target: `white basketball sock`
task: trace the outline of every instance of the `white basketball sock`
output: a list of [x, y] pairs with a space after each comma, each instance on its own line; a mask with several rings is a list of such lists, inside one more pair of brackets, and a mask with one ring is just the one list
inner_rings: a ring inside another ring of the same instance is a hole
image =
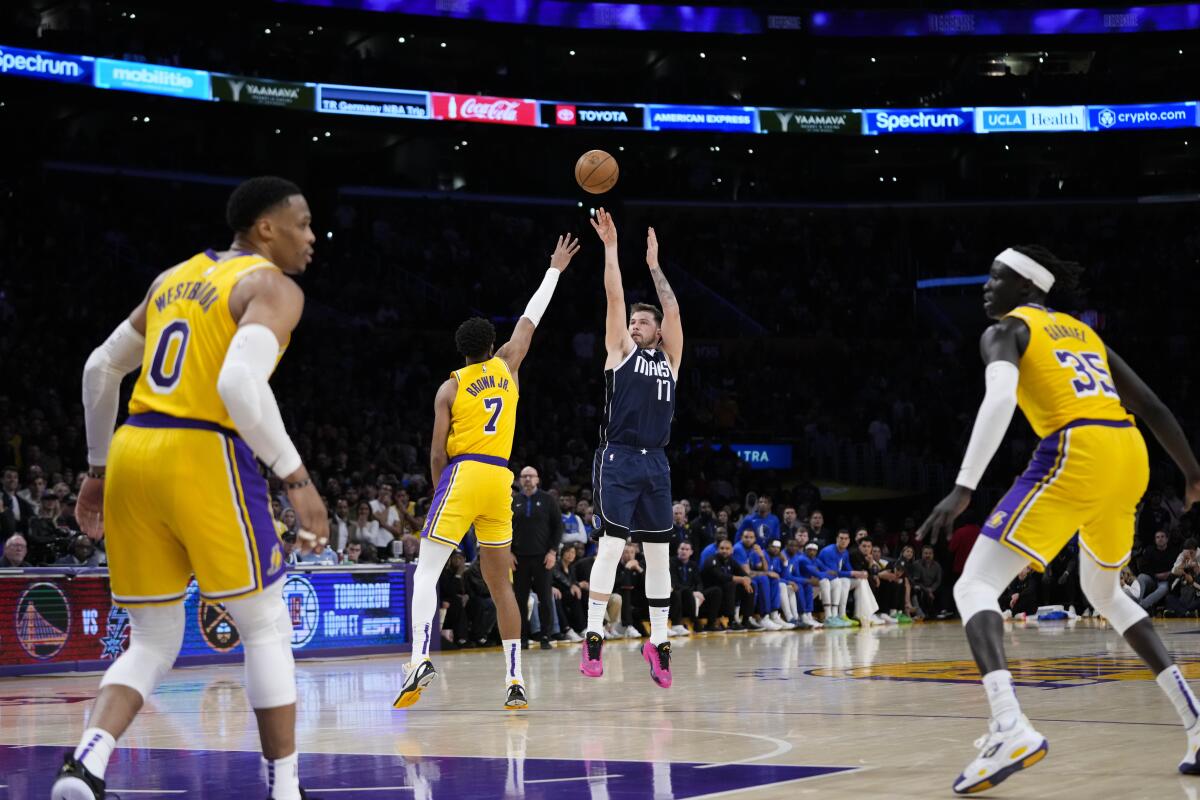
[[98, 778], [103, 779], [110, 758], [115, 746], [115, 738], [109, 733], [99, 728], [87, 728], [81, 737], [81, 741], [74, 754], [74, 758], [82, 763], [89, 772]]
[[1173, 665], [1157, 675], [1156, 681], [1175, 707], [1185, 727], [1189, 729], [1195, 724], [1200, 716], [1200, 705], [1177, 666]]
[[599, 635], [604, 639], [604, 621], [608, 600], [598, 601], [594, 599], [589, 599], [587, 628], [585, 632], [591, 632]]
[[669, 635], [668, 624], [669, 606], [649, 606], [649, 613], [651, 627], [650, 642], [656, 646], [664, 642], [668, 641]]
[[446, 563], [455, 549], [451, 546], [429, 539], [421, 539], [419, 557], [413, 580], [411, 620], [412, 630], [410, 664], [415, 665], [429, 658], [433, 623], [438, 610], [437, 584]]
[[509, 639], [502, 642], [502, 648], [504, 655], [506, 667], [506, 686], [514, 680], [524, 684], [521, 662], [521, 639]]
[[1013, 685], [1011, 672], [1007, 670], [997, 670], [983, 676], [982, 681], [985, 688], [991, 709], [992, 716], [1001, 730], [1007, 730], [1015, 724], [1021, 713], [1020, 708]]
[[263, 759], [263, 766], [265, 771], [267, 786], [271, 800], [301, 800], [298, 775], [298, 752], [285, 757], [273, 760]]

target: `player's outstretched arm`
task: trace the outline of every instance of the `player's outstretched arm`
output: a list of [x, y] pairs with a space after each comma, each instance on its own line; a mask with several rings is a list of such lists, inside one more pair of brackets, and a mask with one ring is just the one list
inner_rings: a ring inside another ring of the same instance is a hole
[[506, 362], [514, 377], [530, 347], [534, 330], [539, 323], [553, 296], [559, 277], [565, 270], [574, 256], [580, 249], [579, 241], [568, 234], [560, 236], [550, 259], [550, 266], [547, 270], [539, 287], [530, 300], [509, 341], [497, 350], [496, 355]]
[[604, 208], [600, 208], [591, 223], [605, 247], [604, 285], [607, 304], [605, 341], [607, 353], [605, 369], [616, 367], [635, 347], [629, 334], [624, 295], [618, 256], [618, 238], [615, 224]]
[[452, 406], [458, 389], [457, 379], [452, 377], [442, 384], [435, 397], [435, 420], [430, 444], [431, 474], [432, 481], [436, 486], [448, 463], [447, 442], [450, 431]]
[[659, 247], [654, 227], [649, 227], [647, 238], [647, 262], [663, 314], [663, 321], [661, 329], [662, 347], [677, 374], [679, 369], [683, 350], [683, 334], [679, 304], [675, 295], [661, 268], [659, 261]]
[[1108, 353], [1108, 360], [1117, 391], [1123, 405], [1138, 418], [1143, 419], [1156, 438], [1183, 472], [1187, 483], [1185, 494], [1185, 510], [1190, 508], [1200, 497], [1200, 465], [1184, 433], [1175, 416], [1156, 394], [1117, 353], [1110, 349]]
[[276, 270], [258, 270], [238, 281], [229, 298], [229, 310], [239, 326], [230, 343], [217, 382], [217, 390], [239, 433], [259, 459], [284, 480], [289, 499], [303, 528], [320, 538], [328, 536], [328, 512], [284, 426], [277, 402], [269, 383], [281, 351], [300, 319], [304, 304], [303, 292], [294, 281]]
[[103, 538], [103, 490], [107, 456], [114, 430], [118, 410], [120, 387], [123, 378], [141, 365], [145, 346], [146, 310], [149, 299], [161, 284], [169, 269], [154, 280], [142, 301], [102, 344], [91, 353], [85, 365], [82, 378], [82, 400], [88, 449], [89, 476], [81, 488], [76, 508], [76, 516], [82, 530], [95, 542]]
[[969, 505], [973, 492], [1002, 441], [1016, 409], [1022, 334], [1027, 335], [1025, 323], [1010, 317], [991, 326], [981, 336], [981, 354], [986, 367], [986, 389], [954, 489], [937, 505], [915, 535], [920, 542], [930, 530], [940, 531], [948, 537], [954, 521]]

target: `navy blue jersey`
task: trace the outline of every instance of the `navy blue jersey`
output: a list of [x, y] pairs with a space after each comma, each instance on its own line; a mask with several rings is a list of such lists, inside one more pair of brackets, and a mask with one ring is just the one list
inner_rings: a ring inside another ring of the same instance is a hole
[[617, 368], [605, 370], [606, 392], [605, 410], [600, 430], [600, 444], [614, 443], [639, 448], [663, 448], [668, 444], [676, 399], [676, 381], [665, 353], [661, 350], [636, 348]]

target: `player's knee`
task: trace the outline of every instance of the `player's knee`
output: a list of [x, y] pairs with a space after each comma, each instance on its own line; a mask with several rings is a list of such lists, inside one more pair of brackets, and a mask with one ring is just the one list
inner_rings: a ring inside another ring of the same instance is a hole
[[173, 605], [129, 609], [131, 631], [129, 649], [109, 668], [101, 682], [101, 686], [113, 684], [126, 686], [134, 689], [145, 699], [149, 697], [162, 679], [172, 667], [181, 647], [185, 624], [185, 618], [182, 605]]
[[978, 577], [964, 574], [954, 586], [953, 593], [957, 608], [964, 626], [975, 615], [983, 611], [991, 611], [1000, 612], [998, 597], [1004, 586], [996, 588]]
[[1080, 586], [1097, 612], [1105, 618], [1120, 635], [1131, 626], [1147, 616], [1146, 611], [1120, 588], [1119, 572], [1100, 568], [1086, 556], [1081, 555], [1080, 572]]
[[227, 602], [226, 607], [237, 626], [245, 651], [246, 681], [246, 694], [252, 709], [274, 708], [294, 704], [296, 699], [294, 660], [291, 649], [291, 618], [277, 588], [272, 587], [256, 595]]

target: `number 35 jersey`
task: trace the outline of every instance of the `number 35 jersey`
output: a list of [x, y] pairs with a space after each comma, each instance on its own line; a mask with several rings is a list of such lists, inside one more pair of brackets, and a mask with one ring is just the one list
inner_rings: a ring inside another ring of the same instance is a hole
[[1018, 404], [1036, 434], [1044, 438], [1077, 420], [1126, 421], [1133, 419], [1122, 406], [1109, 367], [1107, 349], [1098, 335], [1089, 326], [1067, 314], [1032, 305], [1022, 305], [1005, 315], [1024, 320], [1030, 331], [1029, 344], [1019, 363]]
[[217, 391], [217, 380], [237, 326], [229, 309], [229, 296], [239, 280], [252, 272], [279, 268], [256, 254], [236, 255], [221, 262], [212, 250], [199, 254], [177, 266], [166, 275], [147, 303], [146, 342], [142, 365], [129, 405], [130, 414], [157, 412], [176, 417], [207, 421], [231, 430], [235, 427]]
[[452, 458], [462, 455], [481, 455], [495, 457], [506, 462], [510, 459], [516, 424], [516, 413], [519, 395], [517, 382], [510, 373], [507, 363], [497, 356], [486, 361], [469, 365], [452, 373], [459, 383], [451, 412], [451, 425], [447, 443], [447, 455]]

